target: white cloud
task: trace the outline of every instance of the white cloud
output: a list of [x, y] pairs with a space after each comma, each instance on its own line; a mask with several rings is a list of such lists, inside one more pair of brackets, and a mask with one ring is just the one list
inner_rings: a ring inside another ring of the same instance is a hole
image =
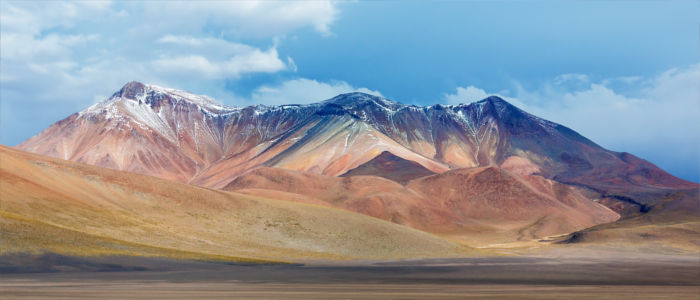
[[73, 48], [84, 45], [89, 42], [98, 40], [99, 36], [95, 34], [87, 35], [77, 34], [79, 35], [62, 35], [52, 34], [41, 37], [36, 37], [28, 35], [13, 33], [3, 33], [0, 48], [2, 52], [2, 59], [6, 61], [49, 61], [58, 58], [70, 56]]
[[455, 105], [462, 103], [469, 103], [481, 100], [489, 96], [485, 90], [475, 87], [470, 85], [466, 87], [456, 87], [456, 94], [444, 94], [444, 99], [446, 103]]
[[[700, 118], [700, 64], [683, 69], [672, 69], [647, 80], [636, 89], [640, 90], [634, 95], [623, 94], [602, 83], [591, 83], [587, 88], [576, 91], [567, 91], [547, 89], [528, 91], [521, 89], [516, 96], [532, 112], [552, 120], [569, 126], [600, 143], [614, 149], [624, 149], [629, 145], [637, 145], [672, 140], [682, 144], [698, 140], [700, 133], [697, 123]], [[697, 151], [697, 142], [695, 144], [693, 151]]]
[[168, 34], [156, 40], [156, 42], [161, 43], [167, 43], [183, 45], [194, 46], [198, 47], [210, 42], [215, 41], [219, 41], [218, 39], [208, 38], [197, 38], [189, 36], [179, 36]]
[[[288, 71], [296, 72], [297, 66], [291, 57], [280, 56], [277, 49], [278, 37], [301, 28], [309, 27], [324, 35], [331, 34], [330, 26], [338, 14], [337, 3], [333, 1], [231, 1], [165, 2], [53, 1], [0, 1], [0, 32], [2, 36], [0, 64], [3, 98], [7, 101], [60, 101], [89, 104], [93, 96], [108, 94], [125, 82], [136, 80], [189, 89], [205, 87], [219, 89], [212, 94], [225, 94], [223, 80], [234, 80], [246, 74]], [[251, 46], [235, 40], [243, 36], [252, 36], [259, 43], [268, 39], [271, 46]]]
[[362, 92], [379, 96], [382, 96], [380, 92], [361, 87], [360, 88], [354, 87], [343, 81], [337, 81], [326, 83], [304, 78], [300, 78], [286, 81], [276, 86], [261, 86], [253, 91], [250, 98], [240, 101], [246, 103], [258, 103], [270, 105], [289, 104], [301, 104], [317, 102], [331, 98], [339, 94], [353, 92]]
[[171, 57], [165, 57], [154, 60], [152, 64], [158, 73], [169, 74], [177, 74], [185, 78], [191, 78], [194, 76], [203, 76], [207, 78], [217, 79], [222, 78], [236, 78], [245, 73], [272, 73], [287, 69], [285, 64], [278, 56], [276, 49], [272, 48], [265, 51], [253, 48], [243, 52], [224, 60], [211, 61], [205, 57], [198, 55], [190, 55]]
[[657, 99], [665, 99], [670, 97], [681, 98], [673, 100], [670, 99], [665, 101], [682, 101], [690, 106], [689, 108], [698, 109], [700, 97], [700, 64], [684, 68], [673, 68], [651, 79], [642, 93], [648, 95], [649, 97], [658, 101], [663, 101]]
[[163, 74], [179, 74], [186, 78], [195, 75], [200, 75], [206, 78], [236, 78], [245, 73], [272, 73], [285, 70], [291, 70], [295, 72], [297, 68], [290, 56], [286, 58], [287, 64], [281, 60], [275, 47], [270, 48], [264, 51], [248, 45], [228, 41], [218, 38], [200, 38], [189, 36], [166, 35], [156, 40], [157, 44], [170, 44], [169, 51], [178, 55], [160, 57], [151, 63], [156, 71]]
[[[637, 76], [608, 79], [595, 83], [590, 82], [582, 88], [573, 91], [567, 86], [562, 87], [559, 83], [570, 80], [588, 81], [588, 77], [580, 74], [573, 76], [569, 74], [557, 76], [549, 82], [543, 83], [539, 88], [527, 89], [517, 82], [514, 82], [515, 92], [513, 97], [507, 97], [472, 86], [458, 87], [455, 94], [444, 94], [444, 101], [449, 104], [464, 103], [480, 100], [490, 95], [497, 95], [530, 112], [551, 120], [568, 126], [604, 144], [616, 147], [628, 142], [619, 137], [633, 137], [638, 140], [651, 140], [660, 136], [669, 137], [685, 137], [700, 136], [696, 121], [700, 119], [700, 64], [681, 69], [675, 68], [645, 80]], [[617, 91], [606, 84], [622, 78], [629, 84], [638, 83], [636, 95], [630, 95]], [[639, 131], [647, 133], [640, 138]]]
[[[224, 53], [224, 55], [230, 53], [236, 53], [249, 52], [256, 48], [245, 44], [228, 41], [221, 38], [205, 37], [195, 37], [187, 35], [177, 35], [167, 34], [155, 40], [156, 43], [163, 44], [168, 44], [170, 50], [176, 49], [174, 50], [191, 51], [196, 50], [198, 51], [205, 50], [212, 55]], [[172, 48], [178, 46], [183, 48]]]
[[503, 93], [507, 93], [507, 90], [496, 93], [489, 93], [484, 90], [471, 85], [466, 87], [456, 87], [456, 93], [452, 94], [447, 93], [443, 95], [443, 101], [448, 104], [455, 105], [465, 103], [469, 103], [479, 101], [484, 99], [490, 96], [497, 96], [508, 101], [514, 105], [521, 107], [525, 106], [518, 99], [510, 97], [503, 95]]

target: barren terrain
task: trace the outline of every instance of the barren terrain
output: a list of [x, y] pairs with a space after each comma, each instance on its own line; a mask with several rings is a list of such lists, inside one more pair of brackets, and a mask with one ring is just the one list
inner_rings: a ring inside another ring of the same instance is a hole
[[[403, 299], [447, 299], [462, 298], [487, 299], [588, 299], [592, 297], [606, 299], [697, 299], [699, 291], [697, 274], [700, 270], [699, 262], [695, 257], [633, 255], [628, 257], [612, 252], [589, 252], [587, 257], [507, 257], [371, 262], [310, 262], [292, 265], [276, 264], [230, 264], [121, 257], [110, 257], [79, 259], [54, 255], [14, 257], [0, 256], [0, 268], [6, 268], [0, 284], [0, 298], [62, 298], [83, 297], [106, 298], [151, 298], [155, 295], [160, 298], [181, 299], [196, 297], [216, 298], [221, 297], [285, 299], [322, 299], [335, 298], [358, 299], [398, 298]], [[6, 272], [7, 261], [20, 261], [23, 266], [53, 268], [51, 273], [31, 274]]]
[[308, 258], [327, 259], [366, 259], [416, 257], [453, 257], [480, 252], [427, 233], [367, 216], [327, 207], [276, 200], [202, 188], [147, 176], [117, 171], [45, 157], [1, 146], [0, 217], [0, 253], [49, 251], [73, 255], [123, 254], [194, 258], [202, 256], [226, 260], [292, 260]]

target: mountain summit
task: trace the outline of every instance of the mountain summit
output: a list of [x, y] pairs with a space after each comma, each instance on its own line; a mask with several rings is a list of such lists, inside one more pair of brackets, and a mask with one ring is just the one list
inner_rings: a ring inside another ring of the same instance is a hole
[[349, 93], [341, 94], [330, 99], [324, 101], [321, 103], [328, 105], [334, 104], [342, 107], [346, 109], [352, 109], [357, 110], [363, 107], [374, 106], [393, 111], [394, 111], [407, 106], [406, 105], [386, 99], [382, 97], [360, 92]]
[[[196, 95], [185, 91], [161, 87], [156, 85], [145, 84], [133, 81], [126, 84], [109, 98], [93, 106], [92, 110], [103, 108], [107, 107], [115, 102], [131, 100], [136, 102], [140, 105], [146, 104], [154, 110], [159, 110], [161, 105], [171, 106], [182, 105], [195, 105], [202, 109], [216, 112], [219, 111], [226, 111], [235, 110], [235, 108], [223, 106], [213, 99], [206, 96]], [[85, 111], [92, 111], [90, 109]]]
[[140, 173], [210, 187], [221, 188], [243, 173], [258, 167], [274, 167], [333, 176], [343, 175], [386, 152], [395, 160], [408, 160], [433, 173], [441, 173], [453, 169], [492, 166], [526, 174], [535, 174], [565, 183], [584, 186], [603, 193], [626, 191], [630, 189], [653, 189], [695, 187], [695, 184], [676, 178], [648, 162], [628, 154], [606, 150], [567, 127], [536, 117], [495, 96], [471, 104], [419, 106], [408, 105], [365, 93], [342, 94], [322, 102], [305, 105], [230, 107], [219, 104], [210, 98], [178, 90], [130, 81], [108, 99], [56, 123], [17, 147], [41, 154], [116, 169]]

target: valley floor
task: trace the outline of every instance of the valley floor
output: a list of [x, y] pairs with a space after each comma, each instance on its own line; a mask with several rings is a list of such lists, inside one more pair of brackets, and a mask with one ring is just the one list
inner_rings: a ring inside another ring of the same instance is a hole
[[49, 254], [41, 255], [0, 255], [0, 298], [113, 298], [222, 298], [323, 299], [334, 298], [357, 299], [391, 298], [410, 299], [445, 299], [464, 298], [487, 299], [590, 299], [697, 299], [700, 294], [699, 280], [700, 262], [696, 256], [633, 255], [587, 252], [583, 256], [563, 255], [557, 251], [548, 256], [534, 257], [502, 257], [371, 262], [366, 261], [324, 262], [308, 262], [304, 264], [234, 264], [162, 259], [123, 257], [80, 258]]
[[38, 299], [42, 298], [61, 299], [88, 298], [111, 299], [186, 299], [207, 298], [276, 299], [467, 299], [648, 299], [698, 299], [699, 288], [692, 286], [653, 286], [585, 285], [578, 286], [566, 285], [528, 285], [506, 284], [496, 285], [476, 284], [472, 285], [434, 284], [300, 284], [280, 283], [232, 283], [212, 282], [194, 283], [190, 282], [180, 283], [159, 281], [145, 282], [124, 281], [118, 282], [97, 281], [93, 282], [74, 281], [51, 282], [16, 281], [0, 283], [1, 298], [16, 299]]

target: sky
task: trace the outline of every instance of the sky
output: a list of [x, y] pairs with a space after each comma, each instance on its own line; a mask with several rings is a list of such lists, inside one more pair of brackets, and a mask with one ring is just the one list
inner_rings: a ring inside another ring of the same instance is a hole
[[420, 105], [469, 103], [496, 94], [526, 111], [569, 127], [610, 150], [630, 152], [652, 162], [678, 177], [700, 182], [700, 1], [309, 1], [113, 2], [9, 1], [0, 1], [0, 143], [13, 146], [36, 134], [53, 123], [106, 98], [132, 80], [208, 95], [227, 105], [307, 103], [324, 100], [344, 92], [361, 91], [405, 103]]

